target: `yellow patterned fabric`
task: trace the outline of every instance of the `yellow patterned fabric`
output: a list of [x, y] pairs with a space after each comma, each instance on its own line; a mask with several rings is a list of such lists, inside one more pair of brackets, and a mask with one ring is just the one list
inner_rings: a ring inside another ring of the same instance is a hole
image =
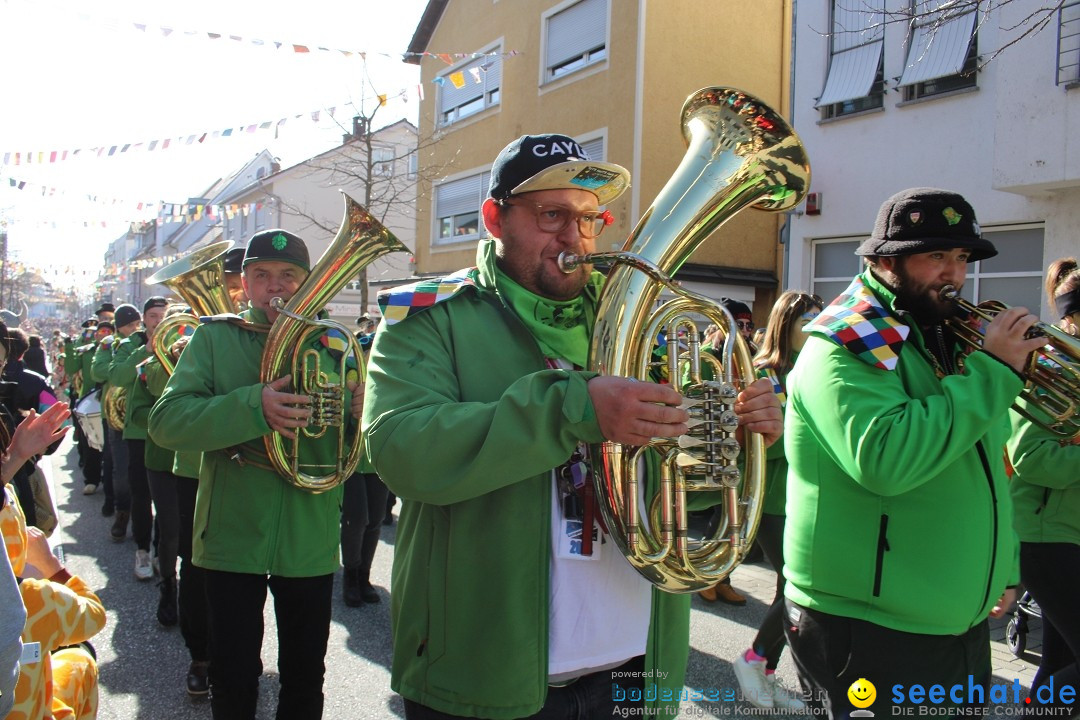
[[[22, 638], [24, 647], [36, 644], [40, 651], [40, 660], [30, 663], [24, 661], [15, 693], [15, 706], [5, 720], [91, 720], [96, 717], [98, 697], [96, 661], [82, 648], [69, 648], [53, 653], [59, 648], [83, 642], [98, 633], [105, 626], [106, 616], [102, 603], [79, 577], [71, 577], [63, 584], [49, 580], [23, 579], [19, 588], [28, 614]], [[13, 493], [8, 492], [8, 505], [0, 513], [0, 527], [9, 557], [18, 575], [25, 569], [26, 547], [25, 519]]]

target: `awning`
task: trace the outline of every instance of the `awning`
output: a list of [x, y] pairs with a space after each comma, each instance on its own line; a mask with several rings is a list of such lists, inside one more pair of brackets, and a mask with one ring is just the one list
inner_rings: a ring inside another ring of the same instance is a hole
[[900, 86], [911, 85], [959, 73], [963, 68], [973, 36], [975, 12], [969, 12], [941, 23], [931, 22], [916, 27], [911, 43], [911, 48], [903, 74], [900, 80]]
[[883, 41], [879, 40], [868, 44], [861, 45], [836, 53], [832, 56], [829, 72], [823, 92], [817, 102], [817, 107], [825, 106], [867, 96], [870, 92], [880, 63], [883, 45]]

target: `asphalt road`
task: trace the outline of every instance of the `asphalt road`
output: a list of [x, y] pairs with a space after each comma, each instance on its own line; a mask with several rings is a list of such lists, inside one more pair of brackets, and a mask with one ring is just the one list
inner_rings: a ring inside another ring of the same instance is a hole
[[[108, 538], [112, 520], [101, 516], [102, 493], [84, 497], [75, 449], [67, 439], [58, 452], [42, 463], [52, 482], [61, 525], [50, 540], [64, 556], [70, 571], [83, 577], [98, 593], [108, 611], [108, 626], [92, 640], [99, 658], [100, 690], [99, 718], [103, 720], [208, 720], [211, 716], [207, 701], [190, 699], [184, 686], [189, 657], [178, 630], [159, 627], [155, 615], [158, 592], [155, 581], [138, 581], [133, 574], [135, 546], [130, 538], [118, 544]], [[343, 720], [404, 717], [401, 699], [389, 690], [390, 642], [388, 592], [395, 526], [385, 526], [372, 575], [383, 602], [351, 609], [340, 600], [340, 573], [337, 577], [327, 661], [325, 717]], [[772, 598], [775, 579], [767, 564], [745, 564], [733, 573], [733, 585], [749, 599], [745, 608], [694, 599], [691, 622], [691, 651], [686, 683], [687, 691], [717, 689], [722, 695], [738, 689], [730, 662], [748, 646]], [[1037, 620], [1027, 640], [1028, 654], [1019, 660], [1003, 645], [1004, 621], [993, 624], [995, 682], [1011, 683], [1018, 677], [1025, 689], [1030, 686], [1040, 645]], [[265, 671], [261, 684], [259, 718], [273, 718], [277, 692], [275, 623], [272, 604], [268, 601], [265, 616], [266, 633], [262, 654]], [[683, 702], [680, 717], [760, 717], [746, 702]], [[796, 674], [787, 652], [778, 669], [782, 685], [797, 688]], [[927, 597], [927, 612], [933, 612], [934, 598]], [[770, 718], [808, 717], [775, 713]]]

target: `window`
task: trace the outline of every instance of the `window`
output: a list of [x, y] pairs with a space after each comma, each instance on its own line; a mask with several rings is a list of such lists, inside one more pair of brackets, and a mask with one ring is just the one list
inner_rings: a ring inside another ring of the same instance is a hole
[[489, 184], [489, 172], [484, 172], [444, 183], [435, 188], [436, 221], [432, 245], [439, 245], [478, 240], [482, 229], [481, 206], [486, 197]]
[[[1010, 306], [1024, 306], [1038, 316], [1042, 307], [1042, 286], [1043, 230], [1041, 226], [1025, 225], [993, 229], [983, 228], [984, 235], [993, 242], [998, 252], [998, 256], [969, 264], [962, 296], [972, 302], [980, 302], [988, 299], [999, 300]], [[853, 254], [862, 240], [816, 240], [812, 250], [811, 289], [828, 303], [843, 291], [855, 275], [862, 271], [862, 258]]]
[[565, 76], [578, 70], [607, 60], [608, 0], [581, 0], [544, 17], [545, 43], [543, 81], [548, 82]]
[[922, 14], [913, 30], [907, 62], [899, 83], [903, 90], [904, 100], [911, 100], [976, 86], [976, 72], [978, 67], [977, 36], [975, 29], [975, 12], [971, 11], [957, 15], [951, 15], [948, 10], [935, 11], [952, 0], [918, 0], [915, 6], [916, 12]]
[[480, 57], [473, 59], [464, 65], [445, 73], [437, 79], [439, 86], [439, 126], [446, 126], [500, 103], [500, 93], [502, 57], [497, 48]]
[[823, 119], [837, 117], [883, 106], [884, 92], [883, 34], [884, 22], [883, 0], [874, 0], [854, 5], [848, 0], [834, 0], [832, 11], [831, 56], [825, 86], [817, 102]]
[[418, 173], [418, 153], [415, 151], [411, 151], [408, 156], [408, 179], [415, 179]]
[[1057, 85], [1080, 82], [1080, 0], [1074, 0], [1063, 5], [1059, 11]]
[[383, 177], [388, 178], [393, 176], [394, 172], [394, 149], [377, 147], [372, 149], [372, 172], [375, 177]]

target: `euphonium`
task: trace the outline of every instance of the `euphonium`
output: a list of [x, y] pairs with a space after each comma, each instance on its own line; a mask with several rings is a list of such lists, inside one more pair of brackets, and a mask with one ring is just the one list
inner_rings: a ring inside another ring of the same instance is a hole
[[[564, 269], [595, 261], [615, 262], [601, 295], [589, 355], [589, 369], [607, 374], [647, 380], [654, 341], [666, 328], [669, 378], [682, 391], [691, 414], [689, 434], [677, 439], [660, 438], [643, 447], [625, 447], [608, 441], [591, 447], [595, 487], [606, 526], [632, 565], [647, 579], [669, 592], [690, 592], [712, 585], [730, 573], [743, 558], [757, 530], [764, 496], [765, 447], [761, 436], [747, 433], [745, 480], [735, 464], [741, 448], [736, 440], [737, 418], [732, 409], [739, 389], [755, 379], [750, 353], [731, 316], [718, 302], [682, 289], [670, 278], [718, 226], [749, 205], [772, 212], [793, 208], [809, 185], [809, 164], [799, 139], [782, 118], [757, 98], [729, 87], [709, 87], [692, 94], [682, 107], [681, 124], [688, 149], [679, 167], [642, 218], [621, 251], [560, 258]], [[688, 540], [687, 503], [688, 492], [721, 491], [724, 517], [715, 534], [700, 541]], [[639, 462], [649, 449], [661, 458], [659, 491], [647, 506], [648, 523], [639, 518]], [[703, 317], [725, 333], [723, 359], [700, 353], [696, 318]], [[701, 379], [701, 362], [712, 364], [717, 381]], [[687, 329], [688, 352], [678, 351], [678, 329]], [[677, 297], [656, 307], [665, 288]]]
[[[1021, 374], [1026, 382], [1019, 396], [1039, 413], [1032, 413], [1025, 407], [1017, 404], [1012, 407], [1018, 414], [1055, 435], [1064, 443], [1080, 437], [1080, 341], [1053, 325], [1037, 322], [1028, 330], [1028, 337], [1045, 337], [1047, 345], [1029, 355], [1025, 369]], [[975, 350], [981, 349], [984, 338], [984, 326], [1009, 307], [997, 300], [985, 301], [976, 305], [964, 299], [953, 285], [946, 285], [938, 290], [940, 297], [954, 302], [967, 313], [967, 317], [949, 318], [946, 323], [964, 344]]]
[[[356, 422], [351, 438], [346, 438], [347, 417], [350, 411], [344, 402], [345, 394], [346, 358], [350, 353], [355, 355], [360, 382], [366, 377], [362, 350], [351, 331], [338, 322], [317, 319], [317, 312], [366, 266], [376, 259], [391, 252], [408, 252], [407, 248], [365, 209], [343, 192], [346, 207], [342, 224], [335, 238], [297, 291], [287, 303], [276, 297], [270, 303], [280, 313], [270, 331], [264, 351], [260, 371], [261, 382], [268, 383], [288, 374], [292, 375], [293, 393], [310, 395], [312, 416], [308, 426], [297, 429], [295, 442], [273, 431], [264, 437], [267, 453], [276, 471], [297, 487], [314, 492], [329, 490], [348, 478], [353, 472], [362, 452], [360, 423]], [[337, 369], [340, 381], [329, 385], [317, 351], [305, 348], [312, 333], [322, 334], [328, 329], [337, 330], [349, 344], [349, 352], [343, 353]], [[321, 437], [332, 427], [338, 438], [337, 460], [335, 465], [321, 466], [299, 463], [301, 439]], [[328, 471], [320, 475], [307, 472], [311, 468]]]
[[163, 320], [155, 330], [151, 345], [152, 351], [168, 374], [172, 374], [175, 364], [169, 351], [173, 343], [199, 324], [199, 316], [236, 312], [225, 287], [224, 274], [224, 257], [233, 244], [232, 240], [213, 243], [167, 265], [144, 281], [149, 285], [162, 284], [181, 297], [192, 309], [192, 313], [178, 313]]
[[117, 431], [123, 431], [126, 417], [126, 401], [127, 389], [122, 386], [110, 385], [101, 399], [101, 414], [110, 427]]

